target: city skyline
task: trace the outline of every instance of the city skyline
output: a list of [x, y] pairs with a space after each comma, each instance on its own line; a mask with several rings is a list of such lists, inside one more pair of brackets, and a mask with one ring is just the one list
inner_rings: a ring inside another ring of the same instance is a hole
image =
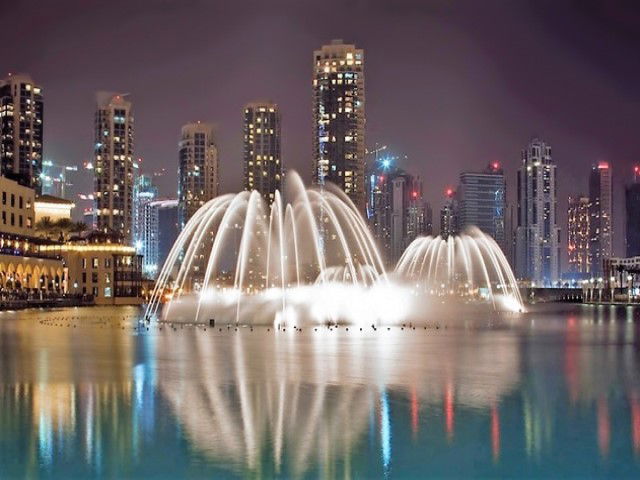
[[[173, 1], [154, 6], [116, 5], [88, 21], [88, 12], [67, 1], [73, 16], [61, 18], [57, 28], [69, 29], [70, 35], [52, 35], [51, 48], [79, 61], [52, 63], [27, 46], [19, 45], [6, 54], [5, 70], [29, 72], [45, 90], [46, 156], [62, 163], [80, 163], [91, 157], [90, 121], [94, 91], [104, 88], [130, 92], [136, 106], [136, 152], [148, 161], [145, 168], [175, 172], [175, 147], [181, 125], [190, 120], [209, 119], [220, 123], [219, 143], [227, 168], [220, 174], [223, 193], [242, 189], [241, 160], [242, 145], [241, 120], [237, 113], [250, 98], [263, 97], [279, 102], [283, 115], [283, 144], [288, 168], [298, 170], [308, 182], [312, 145], [309, 100], [311, 70], [309, 53], [336, 36], [355, 43], [368, 53], [367, 143], [384, 142], [408, 154], [408, 163], [402, 167], [429, 180], [425, 185], [425, 198], [437, 208], [443, 186], [453, 184], [461, 170], [479, 168], [492, 159], [503, 163], [508, 181], [515, 178], [519, 150], [536, 132], [554, 145], [560, 179], [600, 159], [614, 163], [614, 186], [618, 186], [640, 154], [633, 130], [635, 90], [640, 71], [626, 60], [640, 42], [627, 20], [629, 9], [603, 11], [594, 4], [570, 9], [541, 3], [534, 6], [485, 4], [482, 9], [438, 2], [423, 6], [401, 1], [395, 8], [383, 2], [373, 2], [356, 25], [339, 18], [333, 26], [314, 25], [312, 8], [274, 6], [273, 17], [283, 28], [238, 63], [235, 32], [238, 22], [255, 22], [265, 10], [258, 4], [247, 15], [232, 7], [224, 10], [196, 3], [192, 9], [181, 9]], [[102, 37], [88, 30], [86, 25], [107, 24], [115, 11], [126, 11], [137, 27], [118, 26], [114, 49], [104, 50]], [[177, 46], [145, 40], [157, 21], [168, 23], [167, 37]], [[614, 202], [615, 232], [624, 227], [622, 191], [616, 188]], [[225, 26], [213, 35], [202, 29], [209, 12], [220, 16]], [[45, 4], [34, 21], [43, 26], [43, 36], [52, 33], [44, 18], [57, 15]], [[549, 72], [534, 86], [519, 79], [532, 75], [534, 67]], [[404, 76], [406, 88], [394, 89], [393, 74], [408, 69], [415, 72]], [[170, 195], [174, 185], [171, 174], [159, 179], [162, 195]], [[74, 67], [89, 62], [95, 52], [101, 52], [101, 63], [89, 71]], [[170, 85], [180, 86], [167, 102], [157, 102]], [[202, 71], [198, 56], [206, 50], [212, 67]], [[184, 45], [197, 39], [198, 50], [185, 58]], [[565, 199], [574, 185], [559, 185], [559, 198]], [[497, 41], [507, 35], [519, 38], [520, 45]], [[81, 47], [70, 43], [74, 33], [86, 39]], [[614, 252], [622, 253], [623, 237], [616, 235]], [[579, 179], [578, 190], [586, 191], [586, 179]], [[10, 35], [15, 26], [9, 25], [0, 35]], [[225, 75], [219, 75], [219, 65], [227, 65]], [[186, 33], [178, 24], [194, 25]], [[377, 35], [386, 26], [393, 34]], [[471, 67], [476, 73], [469, 79], [465, 73]], [[527, 47], [527, 58], [516, 53]], [[115, 51], [128, 51], [124, 59]], [[589, 50], [589, 63], [581, 58]], [[309, 26], [301, 30], [288, 24]], [[355, 6], [341, 6], [352, 13]], [[575, 84], [576, 77], [588, 80]], [[395, 22], [385, 22], [390, 14]], [[615, 126], [606, 118], [616, 118]], [[608, 21], [597, 21], [602, 14]], [[571, 95], [564, 95], [570, 84]]]

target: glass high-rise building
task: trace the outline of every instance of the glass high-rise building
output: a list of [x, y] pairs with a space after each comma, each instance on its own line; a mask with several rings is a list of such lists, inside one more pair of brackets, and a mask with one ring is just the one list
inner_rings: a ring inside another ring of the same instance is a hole
[[330, 45], [325, 45], [314, 52], [313, 85], [313, 109], [314, 133], [313, 137], [314, 157], [313, 177], [316, 184], [322, 185], [326, 182], [332, 182], [342, 189], [363, 213], [365, 206], [365, 145], [364, 141], [365, 113], [364, 52], [352, 44], [346, 44], [339, 40], [333, 40]]
[[612, 256], [612, 181], [610, 165], [606, 162], [601, 162], [592, 167], [589, 179], [589, 196], [590, 200], [589, 209], [589, 250], [592, 276], [601, 276], [603, 272], [603, 260]]
[[179, 219], [182, 228], [195, 212], [208, 201], [218, 196], [219, 182], [219, 167], [218, 150], [216, 145], [213, 125], [207, 123], [197, 122], [188, 124], [182, 127], [179, 149], [178, 187]]
[[474, 225], [493, 238], [506, 253], [505, 215], [506, 211], [506, 183], [503, 170], [498, 162], [491, 162], [483, 172], [461, 172], [458, 190], [458, 215], [459, 227], [461, 231]]
[[164, 199], [151, 201], [144, 204], [144, 215], [143, 230], [141, 236], [143, 263], [143, 271], [145, 275], [151, 278], [156, 278], [160, 271], [171, 249], [179, 234], [178, 225], [178, 199]]
[[95, 117], [94, 168], [94, 194], [96, 222], [97, 228], [104, 232], [115, 232], [122, 235], [125, 243], [133, 244], [133, 210], [134, 166], [133, 154], [134, 144], [134, 121], [131, 102], [126, 99], [125, 95], [99, 91], [97, 95], [97, 106]]
[[584, 195], [573, 195], [568, 197], [567, 251], [568, 257], [568, 269], [570, 273], [579, 277], [583, 277], [587, 275], [591, 272], [591, 268], [589, 252], [590, 248], [589, 241], [590, 230], [589, 201], [589, 197]]
[[13, 178], [23, 185], [33, 188], [37, 194], [42, 194], [42, 184], [41, 179], [43, 155], [43, 101], [42, 88], [34, 83], [30, 76], [25, 74], [10, 74], [4, 80], [0, 80], [0, 174]]
[[133, 233], [134, 245], [139, 253], [143, 255], [143, 270], [144, 265], [147, 261], [147, 253], [145, 252], [147, 241], [146, 233], [148, 220], [147, 215], [147, 204], [155, 200], [158, 195], [158, 190], [157, 186], [153, 184], [152, 178], [148, 175], [138, 175], [135, 180], [134, 185], [134, 200], [133, 223]]
[[626, 224], [626, 257], [640, 256], [640, 166], [634, 166], [634, 172], [633, 181], [625, 187]]
[[557, 184], [556, 165], [552, 158], [551, 148], [545, 141], [535, 138], [522, 151], [521, 158], [522, 162], [517, 177], [517, 199], [518, 203], [516, 237], [516, 275], [519, 279], [531, 281], [537, 284], [550, 284], [557, 281], [560, 275], [560, 229], [557, 224]]
[[257, 190], [263, 197], [268, 204], [273, 203], [275, 196], [275, 192], [282, 189], [283, 171], [281, 152], [281, 118], [277, 104], [270, 102], [254, 102], [246, 105], [244, 109], [244, 186], [245, 190]]

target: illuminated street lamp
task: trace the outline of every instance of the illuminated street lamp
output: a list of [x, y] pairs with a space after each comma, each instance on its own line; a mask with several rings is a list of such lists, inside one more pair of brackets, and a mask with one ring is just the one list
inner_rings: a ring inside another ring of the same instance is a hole
[[632, 286], [633, 276], [629, 274], [627, 277], [627, 282], [628, 298], [628, 302], [631, 303], [632, 297]]

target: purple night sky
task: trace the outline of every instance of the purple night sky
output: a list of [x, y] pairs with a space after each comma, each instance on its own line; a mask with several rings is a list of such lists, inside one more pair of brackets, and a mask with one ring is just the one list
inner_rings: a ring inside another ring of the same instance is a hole
[[604, 159], [614, 168], [615, 253], [623, 253], [623, 183], [630, 175], [632, 164], [640, 159], [640, 6], [637, 1], [597, 0], [501, 0], [280, 1], [130, 0], [93, 1], [45, 0], [34, 2], [13, 2], [0, 34], [4, 72], [28, 72], [45, 90], [45, 157], [64, 163], [81, 163], [92, 156], [94, 92], [101, 89], [130, 93], [136, 113], [136, 155], [143, 157], [146, 174], [166, 167], [168, 173], [158, 180], [163, 195], [175, 195], [178, 138], [181, 125], [194, 119], [218, 123], [218, 142], [221, 155], [221, 185], [224, 192], [241, 189], [242, 107], [249, 100], [269, 98], [280, 104], [283, 116], [283, 156], [285, 167], [297, 170], [309, 181], [311, 170], [311, 71], [313, 50], [337, 37], [365, 48], [367, 144], [386, 143], [397, 154], [408, 156], [399, 165], [424, 177], [427, 197], [434, 207], [434, 224], [446, 185], [455, 185], [461, 169], [482, 169], [491, 160], [505, 164], [511, 201], [521, 149], [534, 134], [550, 142], [559, 170], [559, 205], [563, 242], [566, 238], [566, 196], [573, 192], [586, 191], [590, 164]]

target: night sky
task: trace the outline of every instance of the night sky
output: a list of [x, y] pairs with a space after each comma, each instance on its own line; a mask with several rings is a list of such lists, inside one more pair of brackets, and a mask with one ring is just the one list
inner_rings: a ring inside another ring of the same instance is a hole
[[367, 146], [382, 142], [403, 158], [399, 166], [424, 177], [427, 197], [434, 207], [434, 224], [446, 185], [455, 185], [461, 169], [482, 169], [491, 160], [505, 164], [510, 200], [513, 196], [521, 149], [534, 134], [550, 142], [559, 170], [559, 204], [563, 242], [566, 238], [566, 195], [586, 190], [590, 164], [606, 159], [614, 167], [615, 244], [618, 255], [623, 251], [623, 183], [629, 178], [632, 164], [640, 159], [640, 2], [608, 0], [513, 0], [271, 1], [137, 0], [83, 1], [3, 1], [3, 25], [0, 31], [1, 71], [29, 73], [45, 90], [45, 157], [64, 163], [80, 163], [91, 158], [93, 139], [94, 92], [98, 90], [129, 92], [134, 103], [136, 128], [135, 149], [147, 174], [166, 167], [168, 173], [158, 179], [163, 195], [176, 195], [177, 141], [181, 125], [193, 119], [217, 123], [222, 191], [235, 191], [242, 187], [242, 106], [254, 99], [272, 99], [280, 104], [283, 117], [283, 160], [286, 167], [298, 170], [307, 181], [312, 175], [311, 73], [313, 49], [338, 37], [365, 49]]

